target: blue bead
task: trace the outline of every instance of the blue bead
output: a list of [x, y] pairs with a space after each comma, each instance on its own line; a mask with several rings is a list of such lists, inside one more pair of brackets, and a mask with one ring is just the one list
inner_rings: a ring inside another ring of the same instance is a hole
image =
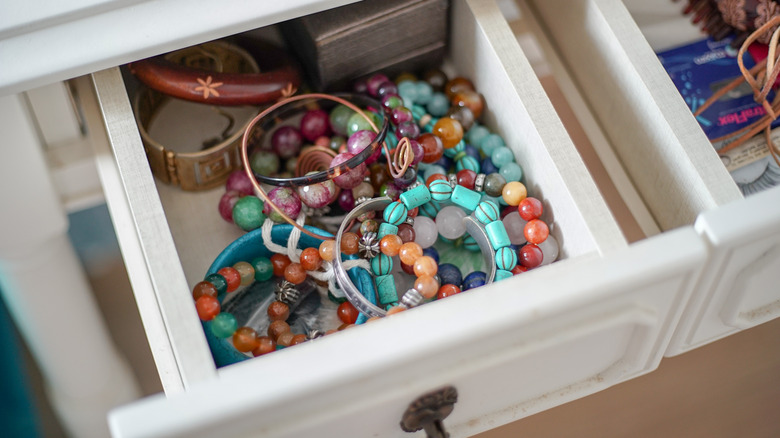
[[521, 167], [517, 163], [511, 162], [499, 167], [499, 174], [504, 177], [507, 182], [521, 181], [523, 177], [523, 172]]
[[406, 220], [408, 214], [408, 210], [402, 202], [398, 201], [394, 201], [387, 206], [384, 211], [383, 216], [385, 222], [394, 225], [398, 226]]
[[[445, 116], [450, 106], [450, 103], [448, 98], [442, 93], [437, 92], [432, 95], [430, 100], [426, 106], [430, 114], [435, 117], [440, 117]], [[400, 91], [400, 84], [399, 86], [399, 93]]]
[[480, 173], [480, 168], [479, 161], [471, 156], [467, 155], [459, 159], [456, 163], [456, 170], [459, 171], [466, 169], [474, 171], [476, 173]]
[[496, 148], [505, 146], [504, 140], [499, 136], [495, 134], [489, 134], [481, 139], [481, 140], [477, 145], [482, 151], [484, 155], [489, 157]]
[[427, 104], [431, 99], [433, 95], [433, 90], [430, 84], [424, 81], [419, 81], [415, 84], [416, 88], [416, 96], [415, 103], [422, 105]]
[[[495, 255], [495, 259], [496, 263], [498, 269], [506, 270], [508, 271], [514, 268], [517, 264], [517, 253], [508, 247], [502, 247], [497, 250]], [[373, 260], [372, 265], [373, 267]]]
[[512, 272], [507, 270], [499, 269], [496, 272], [494, 279], [495, 282], [500, 281], [513, 276]]
[[447, 172], [447, 170], [443, 167], [437, 164], [434, 164], [427, 167], [423, 174], [423, 177], [427, 180], [431, 176], [435, 174], [442, 174], [446, 176]]
[[512, 151], [507, 147], [503, 146], [494, 149], [490, 156], [492, 161], [494, 165], [500, 168], [505, 165], [509, 163], [514, 162], [514, 155]]
[[465, 144], [461, 139], [461, 141], [457, 143], [454, 147], [448, 149], [444, 149], [443, 155], [448, 157], [453, 158], [461, 152], [465, 152]]
[[446, 201], [450, 199], [452, 194], [453, 189], [447, 181], [439, 180], [435, 180], [430, 183], [429, 190], [431, 194], [432, 199], [439, 201]]
[[481, 201], [478, 205], [474, 212], [476, 219], [483, 224], [486, 225], [499, 219], [500, 215], [500, 210], [497, 204], [492, 201]]
[[463, 281], [461, 289], [464, 291], [478, 287], [479, 287], [485, 284], [487, 280], [487, 276], [486, 273], [479, 271], [474, 271], [466, 276]]
[[432, 257], [436, 262], [438, 265], [440, 258], [438, 251], [432, 246], [427, 248], [423, 249], [423, 255]]
[[488, 175], [492, 173], [497, 173], [499, 170], [499, 168], [495, 166], [490, 158], [491, 157], [488, 157], [481, 161], [481, 167], [482, 173]]
[[371, 261], [371, 266], [372, 272], [376, 275], [386, 275], [390, 274], [393, 266], [393, 262], [392, 258], [384, 254], [381, 253], [375, 257]]
[[438, 268], [438, 274], [440, 278], [442, 285], [447, 284], [452, 284], [460, 287], [463, 279], [462, 274], [458, 267], [454, 265], [449, 263], [440, 264]]
[[481, 160], [481, 157], [478, 149], [468, 142], [465, 147], [465, 150], [466, 154], [474, 158], [479, 161]]
[[[434, 164], [438, 165], [445, 169], [447, 171], [453, 167], [454, 166], [454, 162], [451, 158], [444, 155], [442, 155], [442, 157], [436, 162]], [[446, 175], [446, 171], [444, 174]]]
[[474, 124], [469, 130], [466, 134], [466, 141], [476, 146], [478, 146], [483, 138], [490, 134], [489, 130], [485, 127], [481, 125]]

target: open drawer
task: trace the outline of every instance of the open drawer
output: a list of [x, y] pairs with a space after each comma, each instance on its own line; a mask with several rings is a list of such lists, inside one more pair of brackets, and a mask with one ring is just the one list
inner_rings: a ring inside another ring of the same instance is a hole
[[[491, 0], [454, 0], [451, 6], [451, 37], [448, 58], [455, 72], [470, 78], [489, 104], [485, 123], [505, 138], [524, 168], [529, 190], [545, 200], [556, 238], [561, 242], [561, 261], [481, 289], [257, 359], [217, 369], [212, 360], [190, 296], [190, 286], [200, 280], [214, 256], [241, 233], [223, 222], [215, 210], [221, 189], [191, 194], [155, 182], [147, 163], [119, 68], [101, 71], [78, 81], [98, 156], [106, 196], [152, 350], [168, 397], [160, 395], [114, 411], [110, 421], [115, 436], [368, 436], [402, 436], [398, 424], [405, 409], [419, 395], [443, 385], [454, 385], [460, 398], [446, 424], [455, 436], [468, 436], [588, 394], [656, 369], [708, 253], [705, 244], [692, 228], [675, 231], [629, 248], [495, 3]], [[201, 213], [205, 205], [214, 210], [212, 215]]]
[[654, 221], [662, 231], [692, 224], [710, 247], [710, 257], [700, 283], [686, 307], [667, 354], [675, 355], [780, 316], [780, 272], [776, 269], [780, 264], [780, 186], [745, 199], [656, 56], [654, 52], [705, 37], [681, 14], [682, 4], [664, 0], [645, 1], [623, 0], [529, 0], [527, 4], [566, 72], [584, 98], [598, 126], [608, 140], [611, 150], [626, 171]]

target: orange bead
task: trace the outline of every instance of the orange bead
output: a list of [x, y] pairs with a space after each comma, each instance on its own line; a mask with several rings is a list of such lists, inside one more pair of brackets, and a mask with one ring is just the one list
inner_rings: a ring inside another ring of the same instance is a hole
[[392, 257], [397, 256], [403, 244], [403, 243], [400, 237], [392, 234], [389, 234], [380, 239], [380, 251], [387, 256]]
[[333, 261], [335, 254], [335, 240], [324, 240], [320, 245], [319, 250], [319, 254], [322, 259], [329, 262]]
[[290, 346], [297, 345], [306, 341], [306, 336], [302, 334], [296, 334], [298, 335], [294, 335], [290, 343]]
[[289, 306], [286, 304], [279, 301], [273, 301], [267, 309], [267, 313], [271, 321], [279, 321], [277, 320], [285, 321], [288, 319], [290, 312]]
[[443, 147], [447, 149], [454, 147], [463, 139], [463, 128], [459, 122], [449, 117], [441, 117], [436, 123], [433, 128], [433, 133], [441, 139]]
[[253, 282], [254, 282], [255, 271], [251, 264], [247, 262], [241, 261], [233, 265], [233, 268], [239, 273], [242, 286], [247, 286]]
[[268, 336], [263, 336], [258, 338], [258, 345], [252, 352], [253, 356], [257, 357], [263, 355], [276, 351], [276, 342]]
[[467, 107], [473, 114], [475, 119], [478, 119], [481, 115], [484, 108], [484, 99], [480, 94], [472, 90], [464, 90], [455, 94], [452, 98], [452, 105]]
[[288, 323], [283, 320], [275, 320], [277, 321], [272, 321], [267, 330], [268, 335], [271, 339], [275, 341], [282, 333], [289, 332], [291, 329]]
[[445, 284], [440, 287], [437, 293], [437, 299], [441, 299], [460, 293], [461, 289], [457, 286], [452, 284]]
[[420, 245], [414, 242], [409, 242], [402, 244], [398, 253], [402, 263], [409, 265], [413, 265], [418, 258], [422, 257], [423, 253], [422, 249]]
[[300, 263], [306, 271], [313, 271], [319, 269], [322, 263], [322, 259], [317, 249], [313, 248], [307, 248], [302, 251], [300, 258]]
[[203, 321], [210, 321], [220, 313], [221, 307], [218, 299], [212, 296], [208, 295], [203, 295], [197, 299], [195, 303], [196, 308], [199, 318]]
[[426, 182], [426, 186], [430, 185], [432, 181], [436, 180], [440, 180], [447, 181], [447, 179], [445, 175], [437, 173], [438, 174], [433, 174], [427, 178]]
[[414, 284], [414, 289], [416, 289], [421, 295], [427, 299], [434, 297], [438, 291], [439, 287], [438, 282], [431, 276], [427, 275], [424, 275], [417, 277], [417, 278]]
[[278, 345], [285, 346], [285, 347], [290, 346], [295, 335], [291, 332], [287, 332], [283, 333], [278, 337], [276, 341]]
[[238, 289], [241, 284], [241, 278], [240, 274], [237, 270], [232, 267], [225, 267], [218, 270], [218, 273], [224, 277], [227, 283], [227, 292], [232, 292]]
[[520, 182], [515, 181], [513, 182], [509, 182], [504, 185], [502, 192], [502, 196], [504, 200], [508, 205], [513, 206], [518, 206], [527, 196], [527, 190], [524, 184]]
[[438, 266], [436, 262], [432, 257], [428, 256], [422, 256], [415, 261], [413, 266], [414, 270], [414, 275], [419, 276], [427, 275], [432, 277], [435, 276], [438, 270]]
[[245, 326], [237, 329], [233, 336], [233, 344], [236, 349], [241, 352], [249, 352], [257, 348], [259, 344], [256, 330]]
[[297, 285], [303, 283], [306, 279], [307, 275], [306, 271], [301, 264], [297, 263], [291, 263], [285, 268], [284, 275], [285, 280]]
[[291, 262], [288, 256], [281, 254], [274, 254], [270, 257], [273, 267], [273, 275], [277, 277], [282, 277], [286, 268]]
[[342, 235], [341, 244], [341, 252], [347, 255], [352, 255], [358, 253], [358, 248], [359, 236], [354, 233], [349, 232]]
[[524, 235], [527, 241], [534, 244], [539, 244], [545, 241], [549, 234], [549, 229], [547, 225], [543, 220], [535, 219], [530, 221], [525, 225], [524, 230]]
[[197, 283], [193, 289], [193, 299], [197, 301], [201, 296], [207, 295], [216, 298], [218, 294], [216, 287], [210, 282], [206, 281], [202, 281]]
[[445, 86], [444, 91], [448, 98], [452, 99], [454, 96], [456, 94], [463, 91], [474, 91], [474, 86], [472, 82], [468, 79], [464, 77], [457, 77], [448, 81]]
[[354, 324], [358, 317], [359, 313], [355, 307], [348, 301], [345, 301], [338, 306], [337, 313], [338, 316], [341, 321], [346, 324]]
[[402, 312], [403, 311], [407, 310], [406, 307], [398, 305], [388, 309], [386, 315], [390, 315]]

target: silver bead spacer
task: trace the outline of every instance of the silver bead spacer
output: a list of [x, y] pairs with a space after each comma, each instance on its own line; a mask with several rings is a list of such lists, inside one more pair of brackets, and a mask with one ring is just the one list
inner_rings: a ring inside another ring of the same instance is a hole
[[277, 300], [286, 304], [290, 306], [299, 300], [301, 295], [300, 293], [294, 284], [284, 279], [279, 285], [276, 291]]
[[476, 176], [475, 183], [475, 191], [479, 192], [483, 192], [484, 190], [484, 182], [485, 184], [486, 175], [482, 173], [481, 173]]
[[412, 288], [412, 289], [407, 290], [404, 294], [401, 299], [401, 304], [405, 305], [406, 307], [411, 308], [418, 306], [422, 302], [424, 298], [416, 289]]
[[307, 340], [311, 340], [319, 338], [324, 336], [323, 332], [317, 329], [312, 329], [306, 336]]
[[306, 216], [314, 218], [315, 217], [320, 217], [324, 216], [330, 212], [330, 207], [326, 206], [319, 208], [313, 208], [308, 206], [304, 203], [302, 203], [302, 211]]
[[415, 180], [415, 182], [408, 186], [406, 190], [404, 191], [408, 191], [413, 189], [424, 184], [419, 180]]
[[451, 173], [447, 175], [448, 181], [451, 187], [454, 188], [457, 184], [457, 178], [456, 174], [452, 173]]
[[412, 217], [407, 216], [407, 217], [404, 222], [409, 225], [414, 226], [414, 218]]
[[356, 199], [355, 200], [355, 206], [357, 206], [373, 198], [363, 196]]
[[377, 237], [377, 233], [373, 232], [366, 232], [360, 239], [358, 243], [358, 248], [360, 256], [367, 259], [371, 259], [375, 257], [379, 254], [380, 250], [379, 245], [379, 241]]

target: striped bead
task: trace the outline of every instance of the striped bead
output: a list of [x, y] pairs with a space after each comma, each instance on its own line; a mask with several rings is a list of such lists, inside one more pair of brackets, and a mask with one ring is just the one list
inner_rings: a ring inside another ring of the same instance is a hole
[[390, 274], [393, 266], [392, 258], [384, 254], [380, 253], [379, 255], [371, 259], [371, 268], [373, 273], [378, 276]]
[[500, 248], [509, 246], [511, 243], [507, 233], [502, 222], [498, 220], [486, 225], [485, 229], [491, 244], [494, 250], [498, 250]]
[[442, 180], [433, 180], [429, 186], [429, 190], [432, 198], [437, 201], [445, 201], [449, 200], [452, 194], [453, 189], [451, 185], [446, 181]]
[[400, 195], [400, 200], [408, 210], [411, 210], [422, 205], [428, 203], [432, 199], [432, 195], [428, 188], [423, 184], [406, 191]]
[[499, 219], [500, 215], [500, 211], [498, 205], [494, 202], [490, 200], [484, 200], [479, 203], [474, 213], [476, 218], [483, 224], [486, 225], [490, 223]]
[[[516, 252], [509, 247], [502, 247], [497, 250], [495, 255], [495, 259], [496, 263], [498, 269], [509, 271], [517, 265], [517, 256]], [[372, 267], [373, 265], [373, 259], [372, 261]]]
[[384, 211], [383, 216], [385, 222], [394, 225], [398, 226], [406, 220], [408, 213], [406, 206], [400, 201], [394, 201], [387, 206]]
[[463, 237], [462, 243], [464, 248], [469, 251], [473, 252], [477, 252], [481, 251], [481, 249], [479, 245], [473, 237], [469, 235], [467, 235]]
[[453, 190], [451, 198], [452, 202], [466, 209], [469, 213], [475, 210], [477, 207], [481, 198], [481, 194], [472, 190], [466, 188], [460, 185], [456, 185]]
[[432, 201], [427, 203], [420, 206], [419, 209], [419, 214], [429, 217], [434, 218], [436, 217], [441, 208], [440, 204], [436, 201]]
[[494, 281], [499, 281], [513, 276], [512, 272], [507, 270], [499, 269], [498, 269], [495, 274]]
[[397, 235], [398, 231], [398, 226], [385, 222], [380, 224], [378, 233], [377, 234], [377, 238], [380, 239], [389, 234], [393, 235]]
[[462, 140], [453, 147], [448, 149], [444, 149], [444, 150], [443, 154], [449, 158], [453, 158], [457, 156], [460, 152], [465, 152], [465, 144]]
[[479, 173], [481, 168], [479, 161], [475, 158], [467, 155], [456, 161], [456, 170], [460, 171], [465, 169], [473, 171], [476, 173]]
[[390, 305], [396, 303], [398, 299], [395, 283], [392, 275], [381, 275], [376, 277], [376, 286], [379, 299], [379, 302], [384, 305]]

